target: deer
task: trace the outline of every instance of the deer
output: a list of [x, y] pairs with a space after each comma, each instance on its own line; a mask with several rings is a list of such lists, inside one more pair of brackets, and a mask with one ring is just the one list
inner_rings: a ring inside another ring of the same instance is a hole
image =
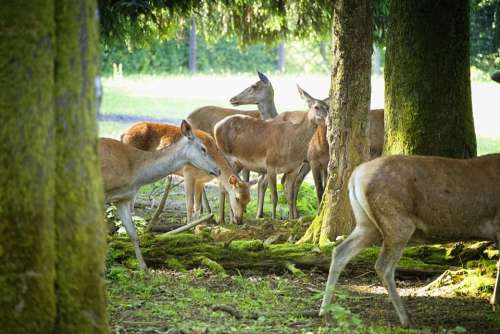
[[[307, 163], [304, 163], [300, 168], [294, 188], [296, 193], [295, 198], [297, 198], [300, 187], [306, 175], [311, 171], [313, 176], [316, 192], [318, 209], [320, 205], [326, 185], [328, 173], [328, 164], [330, 159], [329, 146], [326, 135], [326, 126], [319, 127], [311, 140], [309, 146], [307, 153]], [[367, 122], [368, 126], [369, 156], [373, 159], [382, 155], [384, 140], [384, 109], [372, 109], [368, 114]]]
[[[230, 103], [234, 106], [249, 104], [257, 104], [258, 110], [245, 111], [241, 110], [214, 106], [205, 106], [195, 110], [186, 117], [195, 129], [201, 130], [213, 135], [215, 124], [224, 118], [235, 115], [246, 115], [254, 118], [271, 119], [278, 116], [274, 102], [274, 91], [270, 80], [261, 72], [257, 71], [259, 80], [230, 99]], [[219, 199], [219, 209], [224, 208], [225, 198], [225, 193], [221, 191]], [[249, 173], [246, 169], [242, 171], [244, 181], [249, 182]], [[241, 167], [234, 166], [237, 171], [241, 171]], [[259, 185], [263, 182], [261, 177], [259, 180]]]
[[207, 154], [207, 149], [200, 139], [193, 135], [191, 126], [187, 121], [182, 121], [181, 126], [177, 129], [178, 135], [172, 144], [160, 150], [151, 152], [140, 150], [111, 138], [99, 138], [101, 170], [103, 181], [106, 203], [115, 203], [121, 220], [134, 246], [135, 254], [141, 269], [146, 270], [147, 266], [142, 255], [136, 230], [131, 217], [130, 204], [138, 190], [140, 186], [154, 182], [174, 172], [189, 163], [215, 176], [221, 173], [215, 161]]
[[[333, 298], [333, 290], [343, 269], [350, 260], [366, 247], [375, 244], [383, 244], [375, 265], [376, 272], [387, 291], [401, 324], [406, 327], [410, 326], [410, 317], [397, 291], [394, 276], [396, 266], [408, 241], [423, 243], [430, 242], [449, 242], [473, 240], [493, 240], [500, 248], [500, 154], [492, 154], [468, 159], [456, 159], [433, 156], [404, 156], [400, 155], [381, 157], [361, 164], [353, 171], [348, 184], [350, 202], [355, 218], [355, 228], [348, 238], [333, 250], [331, 263], [324, 296], [319, 312], [320, 316], [326, 316], [327, 308]], [[500, 258], [497, 263], [497, 273], [495, 286], [490, 302], [494, 307], [500, 303]], [[491, 78], [500, 83], [500, 71]]]
[[[194, 133], [197, 138], [201, 139], [207, 150], [209, 156], [215, 161], [220, 172], [218, 179], [221, 187], [220, 191], [226, 191], [229, 195], [229, 201], [231, 208], [232, 218], [236, 224], [241, 224], [246, 207], [250, 199], [249, 185], [238, 177], [233, 171], [217, 146], [213, 137], [203, 131], [194, 129]], [[160, 150], [164, 147], [172, 144], [177, 136], [175, 125], [147, 122], [141, 122], [133, 125], [122, 134], [121, 141], [136, 148], [147, 151], [151, 151]], [[212, 181], [215, 178], [202, 169], [186, 164], [174, 174], [184, 177], [184, 182], [186, 197], [187, 218], [190, 222], [194, 212], [200, 212], [202, 191], [205, 183]], [[220, 224], [224, 224], [224, 207], [219, 207]]]
[[[216, 124], [214, 131], [216, 143], [231, 163], [259, 173], [266, 173], [271, 190], [272, 201], [273, 205], [272, 218], [276, 218], [277, 195], [276, 188], [276, 174], [285, 173], [289, 175], [286, 179], [285, 187], [290, 217], [294, 216], [292, 186], [299, 166], [304, 160], [309, 142], [318, 126], [324, 125], [329, 108], [324, 101], [315, 99], [298, 86], [301, 97], [307, 102], [309, 110], [306, 116], [298, 123], [275, 120], [266, 121], [242, 115], [236, 115], [225, 118]], [[255, 140], [258, 136], [259, 140]]]

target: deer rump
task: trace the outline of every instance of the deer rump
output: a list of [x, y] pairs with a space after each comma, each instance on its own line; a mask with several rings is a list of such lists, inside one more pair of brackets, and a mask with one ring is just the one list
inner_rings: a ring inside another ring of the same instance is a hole
[[500, 153], [472, 159], [456, 159], [421, 156], [393, 156], [381, 158], [363, 164], [354, 171], [351, 177], [349, 187], [351, 201], [360, 205], [353, 205], [353, 210], [362, 209], [383, 236], [399, 233], [403, 225], [413, 224], [415, 229], [410, 241], [419, 243], [430, 242], [446, 242], [485, 239], [495, 241], [500, 230]]

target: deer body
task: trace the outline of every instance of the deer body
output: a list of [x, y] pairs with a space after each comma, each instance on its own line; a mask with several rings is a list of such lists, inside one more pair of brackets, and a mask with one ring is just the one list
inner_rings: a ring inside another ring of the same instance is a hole
[[285, 121], [273, 120], [264, 121], [245, 116], [233, 116], [225, 119], [216, 124], [214, 131], [217, 144], [231, 162], [253, 171], [261, 173], [267, 173], [267, 178], [272, 190], [273, 210], [273, 219], [275, 215], [277, 202], [276, 183], [276, 174], [281, 173], [294, 174], [287, 181], [285, 185], [290, 215], [293, 215], [293, 190], [292, 185], [295, 180], [295, 175], [307, 152], [308, 144], [318, 125], [323, 125], [329, 107], [324, 102], [312, 98], [305, 92], [299, 88], [301, 94], [308, 102], [310, 110], [300, 123], [294, 123]]
[[[224, 157], [222, 153], [218, 148], [213, 138], [206, 132], [199, 130], [194, 130], [194, 134], [202, 141], [206, 148], [209, 156], [214, 160], [220, 171], [219, 181], [221, 186], [229, 195], [229, 199], [233, 215], [237, 223], [241, 223], [246, 206], [250, 200], [249, 185], [242, 181], [236, 176]], [[142, 122], [135, 124], [126, 131], [122, 136], [122, 142], [142, 150], [153, 151], [160, 149], [173, 143], [177, 135], [175, 126], [168, 124]], [[189, 165], [185, 165], [174, 173], [185, 178], [184, 183], [186, 194], [186, 203], [188, 220], [191, 220], [193, 212], [199, 212], [201, 208], [201, 196], [204, 184], [213, 180], [214, 176], [199, 168]], [[224, 211], [220, 214], [221, 222], [224, 223]]]
[[[326, 305], [332, 300], [332, 289], [335, 285], [342, 270], [348, 262], [364, 248], [372, 244], [382, 242], [382, 249], [375, 265], [376, 271], [387, 290], [401, 322], [405, 327], [410, 324], [409, 316], [396, 289], [394, 278], [395, 267], [401, 256], [404, 248], [410, 240], [418, 242], [446, 242], [472, 240], [494, 240], [500, 246], [500, 153], [471, 159], [456, 159], [422, 156], [392, 156], [379, 158], [362, 164], [355, 169], [349, 181], [349, 195], [356, 222], [356, 227], [349, 237], [334, 250], [326, 291], [319, 314], [324, 314]], [[491, 303], [496, 304], [500, 303], [499, 277], [497, 272], [497, 279]], [[500, 260], [496, 268], [500, 270]]]
[[101, 168], [106, 202], [114, 202], [117, 207], [120, 217], [129, 236], [133, 242], [135, 251], [140, 267], [145, 270], [146, 266], [140, 250], [136, 231], [130, 214], [130, 204], [140, 186], [150, 183], [162, 178], [180, 168], [186, 163], [190, 163], [218, 176], [219, 171], [214, 161], [206, 153], [206, 148], [197, 138], [192, 135], [190, 126], [187, 122], [183, 121], [176, 141], [169, 146], [159, 151], [149, 152], [140, 150], [113, 139], [105, 138], [100, 138], [100, 154]]

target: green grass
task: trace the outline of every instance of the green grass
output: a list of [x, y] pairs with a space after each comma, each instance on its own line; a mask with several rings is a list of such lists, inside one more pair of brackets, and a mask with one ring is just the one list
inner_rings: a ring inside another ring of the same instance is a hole
[[478, 137], [477, 140], [477, 147], [478, 155], [482, 155], [494, 153], [500, 153], [500, 138], [499, 138]]

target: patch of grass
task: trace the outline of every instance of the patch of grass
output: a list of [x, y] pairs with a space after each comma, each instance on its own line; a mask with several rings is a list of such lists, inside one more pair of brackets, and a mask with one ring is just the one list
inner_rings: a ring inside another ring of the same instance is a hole
[[477, 138], [477, 149], [478, 155], [482, 155], [494, 153], [500, 153], [500, 138], [499, 138], [478, 137], [480, 138]]
[[[337, 304], [332, 304], [332, 314], [337, 323], [325, 325], [316, 317], [306, 317], [305, 314], [317, 310], [320, 295], [307, 291], [304, 281], [290, 276], [227, 276], [213, 275], [205, 269], [198, 269], [183, 273], [164, 271], [153, 271], [146, 273], [130, 270], [121, 266], [112, 266], [107, 272], [108, 309], [113, 332], [135, 333], [164, 332], [174, 329], [191, 333], [201, 333], [207, 328], [213, 333], [345, 333], [417, 333], [399, 328], [388, 328], [368, 326], [364, 325], [359, 318]], [[217, 304], [229, 305], [240, 312], [243, 318], [239, 320], [225, 312], [215, 311], [211, 308]]]

